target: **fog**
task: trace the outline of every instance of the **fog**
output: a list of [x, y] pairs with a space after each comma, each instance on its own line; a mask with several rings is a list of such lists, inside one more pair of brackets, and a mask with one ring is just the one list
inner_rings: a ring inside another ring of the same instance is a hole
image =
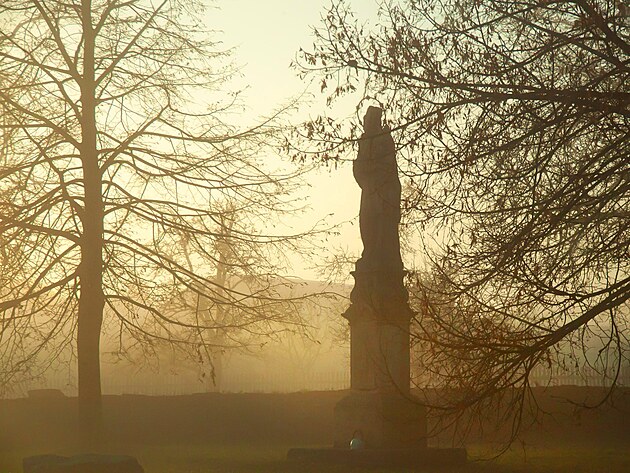
[[1, 0], [0, 15], [0, 473], [429, 472], [622, 472], [630, 466], [630, 167], [629, 13], [625, 2], [601, 0], [571, 2], [423, 0], [268, 0]]

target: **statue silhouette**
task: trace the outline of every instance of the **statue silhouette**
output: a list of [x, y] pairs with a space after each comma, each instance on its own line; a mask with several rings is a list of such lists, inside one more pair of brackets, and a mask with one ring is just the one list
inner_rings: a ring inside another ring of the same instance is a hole
[[357, 263], [357, 271], [402, 271], [398, 226], [400, 221], [401, 187], [397, 171], [396, 154], [394, 142], [388, 129], [382, 126], [382, 110], [376, 107], [369, 107], [364, 118], [364, 132], [360, 138], [358, 155], [353, 164], [353, 174], [362, 191], [360, 209], [360, 232], [364, 247], [361, 259]]

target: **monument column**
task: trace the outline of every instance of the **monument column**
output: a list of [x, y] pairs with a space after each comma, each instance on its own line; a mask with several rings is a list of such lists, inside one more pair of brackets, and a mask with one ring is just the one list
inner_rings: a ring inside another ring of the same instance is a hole
[[403, 283], [404, 272], [400, 251], [399, 234], [401, 187], [398, 175], [395, 146], [390, 131], [382, 126], [382, 109], [370, 106], [364, 118], [364, 132], [360, 139], [358, 155], [353, 164], [353, 174], [361, 189], [360, 230], [364, 248], [352, 274], [356, 282], [350, 296], [351, 305], [343, 315], [349, 322], [351, 334], [351, 393], [335, 406], [335, 447], [346, 448], [353, 437], [360, 434], [367, 448], [381, 448], [426, 447], [426, 414], [424, 408], [410, 397], [410, 377], [409, 328], [412, 312], [408, 304], [408, 295]]

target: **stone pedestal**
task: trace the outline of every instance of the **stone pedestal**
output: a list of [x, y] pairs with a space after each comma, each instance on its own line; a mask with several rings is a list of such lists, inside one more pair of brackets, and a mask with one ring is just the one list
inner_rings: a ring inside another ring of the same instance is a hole
[[384, 449], [423, 448], [427, 447], [426, 430], [426, 409], [415, 400], [395, 393], [387, 393], [364, 391], [357, 391], [350, 394], [337, 403], [334, 410], [335, 424], [334, 448], [348, 448], [350, 441], [357, 432], [361, 433], [366, 449]]
[[[466, 449], [460, 448], [450, 448], [444, 449], [422, 448], [369, 449], [357, 450], [334, 448], [323, 449], [302, 448], [294, 448], [289, 451], [287, 456], [288, 460], [307, 464], [324, 463], [354, 467], [372, 468], [377, 467], [388, 468], [420, 468], [422, 472], [431, 467], [437, 471], [443, 471], [444, 466], [458, 466], [466, 463], [467, 459]], [[313, 468], [308, 471], [318, 471]]]
[[394, 315], [384, 318], [372, 308], [364, 303], [358, 302], [352, 304], [348, 310], [342, 315], [350, 322], [351, 350], [351, 389], [355, 391], [384, 391], [398, 392], [405, 395], [409, 392], [410, 369], [410, 359], [409, 348], [410, 344], [409, 329], [409, 321], [412, 314], [405, 301], [399, 305]]
[[362, 259], [354, 272], [355, 286], [351, 296], [352, 304], [343, 315], [349, 321], [351, 336], [351, 393], [339, 402], [335, 408], [335, 426], [334, 447], [347, 448], [352, 438], [357, 435], [361, 436], [367, 449], [397, 449], [411, 447], [422, 448], [427, 446], [426, 409], [409, 395], [410, 379], [409, 326], [412, 313], [407, 304], [407, 295], [402, 282], [404, 274], [402, 270], [387, 272], [362, 270]]

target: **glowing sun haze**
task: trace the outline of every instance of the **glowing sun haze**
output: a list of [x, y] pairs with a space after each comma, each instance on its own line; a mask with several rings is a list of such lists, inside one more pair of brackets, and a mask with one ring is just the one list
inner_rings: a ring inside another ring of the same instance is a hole
[[[242, 98], [247, 108], [244, 119], [250, 120], [266, 115], [306, 90], [315, 96], [312, 106], [302, 107], [293, 119], [299, 121], [311, 115], [316, 115], [323, 103], [317, 95], [317, 86], [312, 87], [298, 78], [295, 71], [289, 67], [300, 47], [309, 49], [313, 40], [312, 28], [319, 25], [321, 18], [330, 2], [322, 0], [303, 1], [289, 0], [231, 0], [216, 3], [216, 7], [208, 11], [209, 28], [222, 31], [220, 37], [224, 46], [234, 48], [232, 59], [239, 68], [243, 77], [236, 82], [245, 86]], [[345, 163], [334, 169], [322, 169], [308, 178], [311, 187], [305, 190], [312, 211], [301, 217], [302, 221], [291, 225], [308, 227], [314, 221], [332, 213], [329, 223], [337, 223], [357, 218], [359, 206], [360, 191], [353, 178], [350, 163]], [[357, 225], [345, 225], [339, 238], [331, 242], [331, 246], [340, 246], [358, 254], [362, 249]], [[352, 3], [352, 7], [364, 18], [373, 18], [378, 10], [374, 0], [359, 0]], [[308, 278], [316, 277], [313, 273], [296, 264], [294, 269], [297, 275]], [[348, 102], [348, 109], [340, 112], [346, 115], [354, 113], [355, 103]]]

